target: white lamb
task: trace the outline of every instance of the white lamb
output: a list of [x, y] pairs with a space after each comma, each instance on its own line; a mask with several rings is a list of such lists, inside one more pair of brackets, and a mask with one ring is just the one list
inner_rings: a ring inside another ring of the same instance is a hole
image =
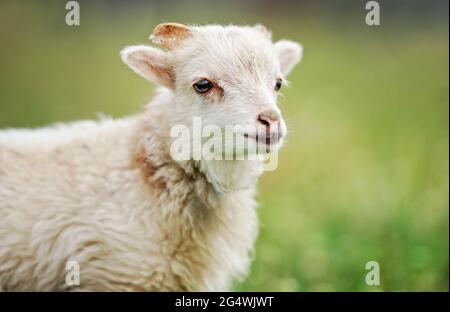
[[[242, 277], [247, 273], [258, 226], [254, 197], [257, 179], [262, 172], [260, 160], [173, 160], [169, 148], [175, 139], [169, 135], [173, 126], [183, 124], [191, 127], [193, 115], [201, 117], [202, 123], [219, 125], [254, 124], [258, 132], [244, 134], [256, 144], [267, 144], [271, 151], [276, 151], [281, 145], [286, 128], [276, 103], [277, 92], [285, 77], [300, 60], [302, 49], [299, 44], [285, 40], [272, 43], [270, 33], [261, 25], [250, 27], [226, 26], [190, 26], [169, 23], [157, 25], [150, 39], [160, 48], [142, 45], [125, 48], [121, 53], [123, 61], [137, 73], [161, 87], [145, 111], [139, 115], [117, 120], [84, 121], [34, 130], [6, 130], [0, 132], [0, 291], [36, 290], [193, 291], [228, 290], [233, 279]], [[70, 260], [79, 263], [79, 286], [66, 283], [66, 265]], [[260, 142], [268, 134], [279, 138], [276, 142]]]

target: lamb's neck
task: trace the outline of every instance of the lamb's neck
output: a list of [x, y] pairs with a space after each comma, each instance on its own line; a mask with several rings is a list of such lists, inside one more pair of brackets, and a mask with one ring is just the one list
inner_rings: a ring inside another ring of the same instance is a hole
[[255, 188], [258, 178], [261, 174], [261, 162], [254, 160], [210, 160], [212, 161], [200, 160], [198, 164], [199, 171], [203, 173], [208, 181], [216, 191], [222, 194], [225, 194], [230, 192]]

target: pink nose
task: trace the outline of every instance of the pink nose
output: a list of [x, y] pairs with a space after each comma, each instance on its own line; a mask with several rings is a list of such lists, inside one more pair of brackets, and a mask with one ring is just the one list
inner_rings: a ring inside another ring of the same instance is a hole
[[277, 131], [279, 126], [281, 117], [279, 113], [277, 111], [273, 110], [267, 110], [259, 114], [257, 121], [262, 124], [266, 127], [266, 132], [270, 132]]

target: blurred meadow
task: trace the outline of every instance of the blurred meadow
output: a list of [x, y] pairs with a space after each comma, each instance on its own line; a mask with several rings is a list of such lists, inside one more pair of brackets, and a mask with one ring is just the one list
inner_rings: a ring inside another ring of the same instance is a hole
[[[235, 290], [252, 291], [448, 291], [449, 263], [449, 98], [448, 1], [381, 1], [381, 26], [365, 25], [365, 1], [255, 1], [244, 2], [233, 0], [215, 4], [207, 1], [182, 1], [166, 4], [162, 1], [81, 1], [81, 25], [73, 28], [65, 24], [65, 1], [8, 1], [0, 1], [0, 127], [37, 127], [60, 121], [96, 118], [98, 112], [118, 117], [138, 112], [144, 103], [151, 98], [154, 87], [127, 68], [118, 57], [121, 48], [130, 44], [145, 43], [154, 26], [161, 22], [247, 24], [263, 23], [273, 31], [274, 39], [288, 38], [304, 44], [304, 60], [289, 77], [291, 85], [283, 90], [280, 104], [291, 131], [280, 155], [278, 170], [266, 173], [261, 180], [258, 199], [261, 228], [250, 276], [235, 285]], [[369, 286], [365, 284], [366, 263], [372, 259], [380, 264], [381, 286]]]

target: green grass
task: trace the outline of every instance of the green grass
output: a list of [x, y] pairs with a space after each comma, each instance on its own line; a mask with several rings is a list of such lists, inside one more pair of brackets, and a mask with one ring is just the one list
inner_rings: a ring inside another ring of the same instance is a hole
[[[448, 291], [448, 247], [449, 175], [448, 158], [448, 30], [438, 25], [406, 30], [390, 25], [375, 29], [358, 24], [356, 28], [312, 19], [279, 21], [258, 16], [234, 17], [234, 22], [262, 21], [275, 30], [275, 39], [279, 34], [302, 42], [305, 47], [304, 61], [289, 78], [291, 86], [283, 91], [281, 106], [288, 121], [290, 136], [280, 155], [278, 170], [263, 175], [259, 189], [261, 228], [250, 276], [236, 286], [236, 290], [275, 291], [378, 291], [435, 290]], [[98, 111], [119, 117], [136, 112], [151, 96], [152, 87], [128, 69], [119, 59], [118, 52], [125, 45], [145, 41], [153, 26], [162, 20], [179, 20], [176, 13], [159, 16], [154, 12], [148, 19], [144, 10], [111, 16], [94, 9], [85, 13], [80, 28], [69, 28], [64, 25], [64, 9], [56, 5], [47, 11], [32, 5], [16, 5], [3, 3], [0, 7], [0, 41], [0, 127], [37, 127], [53, 122], [95, 117]], [[366, 286], [365, 281], [365, 263], [371, 260], [379, 261], [381, 269], [381, 286]], [[185, 11], [181, 22], [229, 22], [225, 15], [196, 17]]]

